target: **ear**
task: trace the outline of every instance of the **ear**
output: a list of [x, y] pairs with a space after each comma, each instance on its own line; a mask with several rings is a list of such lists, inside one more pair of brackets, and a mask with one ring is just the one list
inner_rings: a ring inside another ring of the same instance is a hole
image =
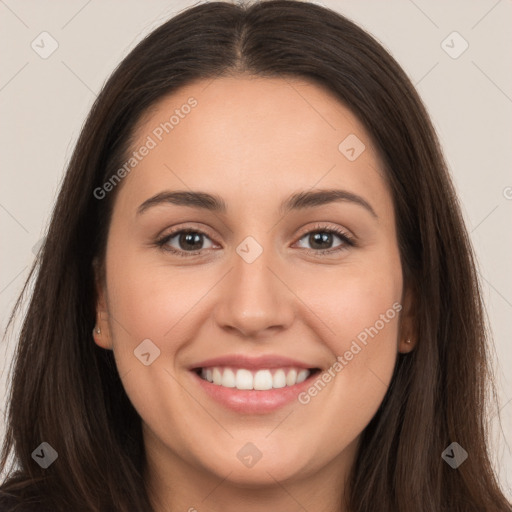
[[95, 343], [102, 348], [112, 350], [113, 347], [110, 327], [106, 289], [106, 284], [105, 275], [100, 266], [96, 257], [93, 261], [93, 266], [96, 294], [96, 322], [92, 334]]
[[402, 301], [403, 308], [401, 313], [399, 333], [397, 342], [398, 344], [398, 351], [405, 354], [411, 352], [415, 347], [417, 343], [416, 320], [415, 311], [416, 313], [416, 293], [413, 287], [410, 284], [404, 287], [404, 291]]

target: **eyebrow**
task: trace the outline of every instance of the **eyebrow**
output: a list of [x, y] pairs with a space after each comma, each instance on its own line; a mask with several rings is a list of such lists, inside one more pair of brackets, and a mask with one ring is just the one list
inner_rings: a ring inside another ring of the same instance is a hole
[[[294, 193], [282, 202], [279, 208], [279, 212], [283, 215], [293, 210], [301, 210], [320, 206], [337, 202], [347, 202], [359, 205], [365, 209], [376, 218], [378, 217], [371, 205], [364, 198], [351, 192], [339, 189], [319, 189], [312, 191], [302, 191]], [[225, 202], [220, 196], [200, 191], [165, 191], [159, 193], [143, 202], [139, 207], [137, 211], [137, 215], [142, 214], [150, 208], [159, 205], [168, 203], [183, 206], [202, 209], [218, 213], [227, 213], [227, 206]]]

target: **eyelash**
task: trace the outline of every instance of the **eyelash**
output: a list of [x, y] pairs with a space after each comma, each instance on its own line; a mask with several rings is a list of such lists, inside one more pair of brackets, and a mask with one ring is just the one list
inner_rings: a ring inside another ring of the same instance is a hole
[[[343, 244], [337, 247], [322, 250], [306, 249], [307, 253], [310, 255], [322, 257], [327, 254], [337, 253], [347, 249], [347, 247], [356, 247], [357, 245], [353, 237], [350, 236], [344, 231], [339, 228], [334, 228], [318, 225], [312, 229], [301, 235], [299, 239], [300, 240], [306, 236], [315, 233], [327, 233], [337, 235], [343, 242]], [[178, 229], [165, 235], [156, 241], [155, 245], [165, 251], [175, 254], [180, 257], [192, 257], [200, 254], [202, 250], [196, 251], [183, 251], [168, 247], [165, 245], [173, 238], [179, 234], [193, 233], [203, 235], [210, 238], [207, 234], [198, 229], [188, 228], [184, 228], [182, 229]]]

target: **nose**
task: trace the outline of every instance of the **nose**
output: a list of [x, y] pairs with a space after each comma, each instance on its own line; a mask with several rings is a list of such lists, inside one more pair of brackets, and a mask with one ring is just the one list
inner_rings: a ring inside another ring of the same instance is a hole
[[272, 258], [271, 251], [265, 249], [258, 258], [250, 263], [246, 261], [234, 251], [233, 258], [233, 267], [223, 281], [219, 302], [215, 310], [215, 318], [218, 326], [226, 331], [236, 332], [243, 337], [256, 340], [271, 336], [275, 336], [276, 332], [287, 329], [292, 323], [295, 315], [293, 300], [293, 295], [283, 277], [275, 258]]

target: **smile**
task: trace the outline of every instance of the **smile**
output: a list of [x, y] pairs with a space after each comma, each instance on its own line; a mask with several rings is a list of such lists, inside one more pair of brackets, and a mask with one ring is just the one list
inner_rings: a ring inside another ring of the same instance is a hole
[[305, 381], [312, 373], [316, 369], [307, 369], [295, 367], [289, 367], [253, 370], [241, 368], [214, 366], [215, 367], [202, 368], [198, 370], [198, 375], [205, 380], [216, 385], [228, 388], [235, 388], [239, 390], [255, 390], [260, 391], [290, 387]]
[[322, 371], [318, 361], [316, 366], [303, 360], [293, 359], [280, 355], [272, 354], [252, 356], [237, 354], [232, 354], [199, 361], [189, 366], [189, 373], [192, 377], [194, 384], [205, 398], [211, 400], [222, 407], [241, 414], [267, 414], [286, 406], [296, 403], [298, 395], [310, 386], [313, 379]]
[[298, 395], [307, 388], [320, 372], [325, 363], [319, 360], [307, 362], [306, 358], [302, 359], [295, 359], [279, 354], [261, 354], [257, 355], [241, 354], [227, 354], [192, 363], [188, 366], [189, 374], [192, 378], [192, 384], [205, 398], [219, 405], [223, 408], [242, 414], [263, 414], [270, 413], [282, 407], [296, 403]]

